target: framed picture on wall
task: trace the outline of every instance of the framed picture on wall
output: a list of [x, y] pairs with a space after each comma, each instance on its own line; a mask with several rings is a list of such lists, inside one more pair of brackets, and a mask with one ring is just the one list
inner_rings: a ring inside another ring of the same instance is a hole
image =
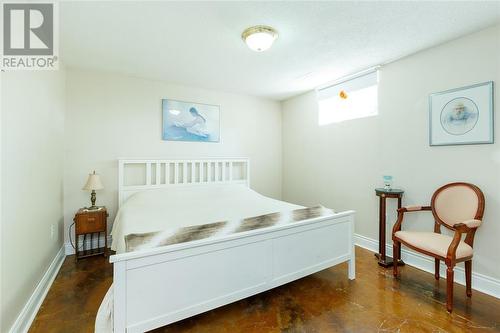
[[168, 141], [182, 141], [205, 142], [220, 142], [220, 106], [166, 99], [162, 99], [162, 115], [163, 113], [162, 139]]
[[494, 143], [494, 117], [493, 94], [493, 82], [491, 81], [469, 86], [431, 94], [429, 98], [429, 138], [431, 146], [454, 145], [483, 144]]

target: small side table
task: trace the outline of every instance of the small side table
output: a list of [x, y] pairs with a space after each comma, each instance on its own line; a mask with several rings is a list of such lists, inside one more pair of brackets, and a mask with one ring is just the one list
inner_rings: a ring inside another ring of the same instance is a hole
[[[383, 267], [387, 268], [392, 266], [393, 262], [392, 258], [386, 256], [386, 198], [398, 198], [398, 210], [402, 205], [402, 198], [404, 191], [400, 189], [393, 189], [375, 188], [376, 195], [380, 198], [379, 211], [379, 253], [374, 254], [378, 260], [378, 264]], [[404, 265], [404, 262], [400, 259], [398, 261], [398, 265]], [[401, 254], [399, 252], [399, 258], [401, 258]]]
[[[108, 214], [105, 207], [99, 207], [99, 209], [91, 210], [85, 208], [79, 209], [74, 218], [75, 226], [75, 260], [77, 261], [82, 258], [98, 255], [102, 255], [107, 258], [107, 220]], [[104, 233], [104, 246], [100, 246], [100, 235]], [[95, 233], [97, 237], [97, 248], [93, 247]], [[79, 242], [80, 240], [80, 235], [83, 239], [82, 250], [80, 250]], [[87, 248], [88, 243], [90, 243], [90, 248]], [[89, 235], [89, 239], [87, 242], [87, 235]]]

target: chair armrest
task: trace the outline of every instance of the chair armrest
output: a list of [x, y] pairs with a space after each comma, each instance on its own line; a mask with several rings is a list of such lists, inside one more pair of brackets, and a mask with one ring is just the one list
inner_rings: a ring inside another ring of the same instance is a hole
[[472, 219], [470, 220], [468, 220], [461, 223], [465, 224], [468, 228], [477, 228], [482, 224], [482, 220]]
[[482, 221], [473, 219], [472, 220], [468, 220], [461, 223], [454, 224], [453, 227], [455, 230], [453, 239], [449, 247], [447, 252], [447, 256], [455, 260], [456, 253], [456, 249], [457, 249], [462, 237], [462, 234], [466, 234], [464, 242], [472, 247], [475, 233], [477, 228], [481, 225]]
[[460, 223], [454, 224], [453, 227], [455, 230], [461, 233], [467, 233], [474, 229], [477, 229], [482, 223], [482, 221], [480, 220], [472, 219]]
[[393, 227], [392, 233], [393, 237], [396, 232], [401, 230], [401, 225], [403, 220], [404, 214], [404, 213], [409, 212], [426, 211], [430, 211], [432, 207], [428, 206], [407, 206], [398, 209], [398, 218], [396, 222]]
[[421, 206], [411, 205], [413, 206], [408, 206], [398, 209], [398, 212], [408, 212], [425, 211], [430, 211], [432, 207], [428, 206]]

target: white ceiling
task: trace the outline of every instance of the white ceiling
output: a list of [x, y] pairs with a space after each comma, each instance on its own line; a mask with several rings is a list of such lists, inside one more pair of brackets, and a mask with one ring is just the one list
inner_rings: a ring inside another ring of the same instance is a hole
[[[85, 2], [61, 2], [61, 56], [66, 66], [120, 72], [136, 76], [225, 91], [241, 93], [282, 100], [348, 74], [395, 59], [500, 22], [500, 1], [488, 2], [473, 1], [467, 2], [268, 2], [163, 2], [133, 1]], [[258, 24], [272, 25], [280, 34], [272, 49], [262, 53], [250, 52], [239, 36], [245, 28]]]

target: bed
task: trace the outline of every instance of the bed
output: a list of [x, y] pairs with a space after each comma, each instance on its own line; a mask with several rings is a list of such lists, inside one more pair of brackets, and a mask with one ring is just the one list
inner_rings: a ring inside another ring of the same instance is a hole
[[265, 197], [249, 188], [250, 163], [247, 158], [235, 159], [183, 160], [119, 160], [119, 208], [112, 231], [112, 248], [117, 253], [109, 258], [114, 266], [114, 282], [99, 311], [97, 320], [102, 322], [106, 307], [112, 319], [114, 332], [143, 332], [169, 324], [284, 284], [343, 262], [348, 262], [348, 279], [355, 279], [355, 261], [353, 241], [354, 211], [335, 212], [322, 206], [304, 207]]

